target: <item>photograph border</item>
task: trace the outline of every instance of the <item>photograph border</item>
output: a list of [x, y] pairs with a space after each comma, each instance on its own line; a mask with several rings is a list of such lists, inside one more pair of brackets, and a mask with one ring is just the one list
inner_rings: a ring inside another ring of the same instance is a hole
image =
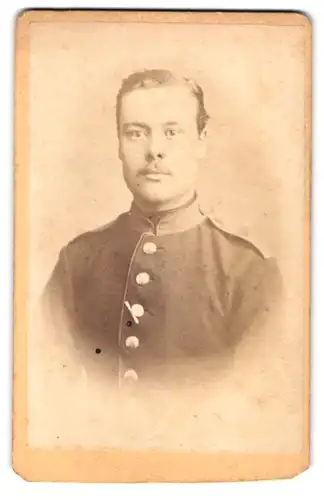
[[[306, 15], [299, 13], [257, 12], [139, 11], [87, 10], [26, 10], [19, 14], [16, 21], [15, 46], [14, 155], [15, 198], [14, 253], [14, 356], [12, 461], [15, 472], [25, 479], [31, 481], [91, 482], [214, 482], [277, 479], [292, 477], [309, 468], [310, 428], [309, 404], [310, 396], [310, 235], [311, 161], [311, 102], [312, 76], [312, 29], [310, 20]], [[27, 400], [28, 260], [29, 237], [28, 208], [29, 161], [28, 146], [28, 88], [30, 25], [37, 22], [93, 22], [128, 23], [145, 22], [149, 23], [246, 24], [293, 26], [303, 26], [305, 30], [305, 164], [305, 189], [304, 252], [305, 272], [304, 379], [304, 412], [303, 447], [299, 453], [216, 453], [147, 451], [109, 451], [87, 450], [80, 447], [72, 451], [57, 448], [49, 450], [32, 448], [28, 445], [27, 434], [28, 421]]]

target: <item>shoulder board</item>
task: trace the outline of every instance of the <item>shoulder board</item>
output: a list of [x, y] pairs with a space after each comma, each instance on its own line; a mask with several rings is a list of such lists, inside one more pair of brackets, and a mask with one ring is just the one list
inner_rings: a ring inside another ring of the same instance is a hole
[[266, 243], [259, 238], [255, 235], [253, 235], [253, 231], [248, 231], [250, 230], [243, 226], [240, 227], [233, 224], [226, 223], [221, 219], [217, 217], [212, 213], [205, 213], [205, 215], [211, 224], [217, 229], [222, 232], [226, 235], [243, 240], [248, 244], [255, 249], [255, 251], [265, 258], [270, 258], [270, 253], [267, 248]]

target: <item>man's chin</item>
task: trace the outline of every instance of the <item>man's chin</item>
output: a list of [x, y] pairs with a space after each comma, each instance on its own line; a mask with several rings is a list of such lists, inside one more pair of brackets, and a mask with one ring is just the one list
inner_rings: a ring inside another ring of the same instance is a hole
[[164, 206], [170, 202], [173, 198], [172, 194], [168, 193], [163, 193], [163, 190], [144, 189], [139, 191], [133, 192], [134, 199], [138, 204], [139, 206], [148, 207], [154, 210], [154, 209], [159, 210], [159, 208]]
[[172, 198], [172, 193], [169, 192], [169, 190], [164, 189], [163, 186], [144, 186], [138, 190], [134, 194], [137, 198], [142, 199], [143, 202], [154, 203], [158, 204], [166, 202]]

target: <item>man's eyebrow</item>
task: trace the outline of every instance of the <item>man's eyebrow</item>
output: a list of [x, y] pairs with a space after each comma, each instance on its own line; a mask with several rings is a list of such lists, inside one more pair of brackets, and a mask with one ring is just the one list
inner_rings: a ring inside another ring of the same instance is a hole
[[178, 125], [180, 124], [176, 121], [167, 121], [169, 122], [165, 122], [164, 125], [165, 126], [171, 126]]
[[145, 123], [141, 122], [127, 122], [129, 123], [124, 123], [122, 127], [124, 130], [131, 127], [137, 127], [147, 129], [149, 128]]

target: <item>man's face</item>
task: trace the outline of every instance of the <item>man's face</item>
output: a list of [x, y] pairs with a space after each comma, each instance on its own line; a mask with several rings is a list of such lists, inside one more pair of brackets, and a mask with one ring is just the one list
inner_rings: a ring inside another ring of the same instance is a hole
[[197, 100], [185, 85], [176, 84], [146, 89], [137, 89], [123, 96], [120, 111], [119, 144], [119, 152], [122, 163], [125, 182], [136, 200], [140, 203], [160, 209], [164, 208], [174, 201], [180, 200], [195, 189], [198, 167], [198, 161], [203, 154], [203, 140], [204, 134], [199, 135], [197, 128]]

